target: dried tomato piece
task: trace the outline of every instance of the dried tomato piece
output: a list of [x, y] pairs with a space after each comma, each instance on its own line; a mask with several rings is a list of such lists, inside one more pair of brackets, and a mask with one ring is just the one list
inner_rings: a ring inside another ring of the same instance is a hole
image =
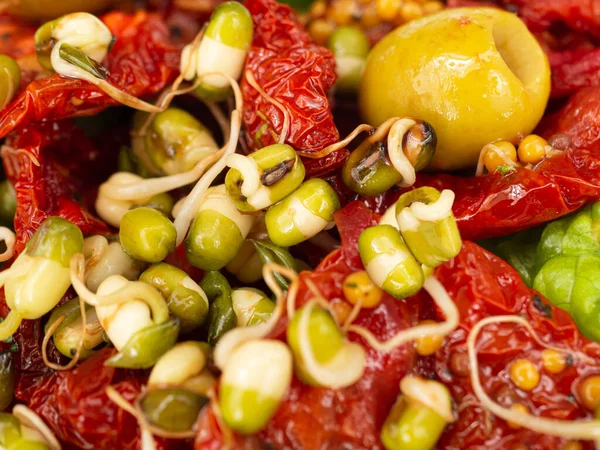
[[[158, 15], [140, 11], [132, 15], [119, 12], [108, 13], [102, 19], [118, 40], [103, 63], [110, 73], [107, 81], [131, 95], [139, 97], [159, 92], [177, 75], [181, 48], [172, 44], [169, 39], [169, 29]], [[17, 96], [9, 106], [0, 112], [0, 138], [14, 130], [35, 121], [61, 119], [76, 116], [95, 114], [108, 106], [118, 103], [87, 81], [71, 79], [55, 75], [33, 81]]]
[[34, 35], [36, 27], [26, 24], [16, 18], [2, 14], [0, 17], [0, 54], [4, 54], [16, 59], [31, 55], [35, 55], [34, 40]]
[[[462, 251], [456, 258], [436, 270], [436, 275], [454, 300], [460, 312], [460, 326], [445, 339], [446, 344], [434, 356], [437, 375], [450, 389], [457, 404], [458, 421], [447, 428], [440, 442], [440, 448], [471, 448], [476, 446], [498, 449], [508, 449], [520, 444], [531, 450], [561, 448], [567, 440], [538, 434], [524, 428], [512, 428], [503, 420], [489, 415], [478, 403], [473, 393], [466, 360], [466, 337], [474, 324], [485, 317], [504, 314], [519, 315], [526, 319], [544, 342], [567, 350], [583, 352], [598, 362], [600, 354], [600, 344], [590, 342], [581, 335], [568, 313], [555, 307], [533, 290], [526, 287], [517, 272], [504, 261], [470, 242], [464, 242]], [[488, 325], [479, 335], [477, 347], [481, 381], [487, 393], [506, 408], [516, 403], [523, 403], [531, 412], [545, 417], [566, 420], [592, 417], [593, 413], [586, 410], [573, 398], [575, 382], [595, 371], [600, 371], [600, 361], [596, 367], [574, 356], [567, 358], [567, 367], [559, 373], [553, 374], [543, 369], [540, 353], [544, 350], [524, 327], [509, 323]], [[521, 357], [534, 362], [540, 371], [542, 381], [530, 393], [519, 389], [510, 381], [509, 370], [511, 365]]]
[[[20, 251], [40, 224], [50, 215], [58, 215], [80, 227], [84, 235], [109, 232], [107, 226], [87, 212], [85, 198], [77, 199], [77, 192], [97, 176], [102, 174], [94, 147], [80, 130], [76, 129], [72, 123], [62, 122], [58, 123], [44, 123], [24, 129], [20, 133], [10, 136], [7, 140], [3, 156], [4, 167], [8, 178], [14, 185], [18, 202], [14, 225], [17, 236], [16, 250]], [[69, 170], [57, 161], [61, 154], [72, 155], [70, 160], [78, 166], [78, 170]], [[92, 206], [93, 198], [87, 205]]]
[[600, 48], [586, 48], [582, 49], [554, 54], [549, 55], [552, 71], [552, 96], [559, 97], [571, 94], [584, 87], [600, 86]]
[[[252, 15], [255, 27], [253, 40], [245, 67], [264, 91], [283, 106], [291, 118], [286, 142], [298, 150], [305, 152], [316, 152], [339, 140], [339, 134], [333, 120], [332, 110], [328, 94], [336, 79], [334, 57], [330, 51], [314, 43], [289, 6], [279, 4], [273, 0], [247, 0], [245, 4]], [[284, 115], [278, 107], [266, 99], [250, 85], [244, 75], [241, 86], [244, 97], [243, 119], [247, 132], [245, 137], [248, 147], [254, 150], [277, 142], [283, 127]], [[323, 174], [340, 165], [345, 156], [345, 150], [341, 156], [330, 155], [326, 158], [307, 163], [307, 175]]]

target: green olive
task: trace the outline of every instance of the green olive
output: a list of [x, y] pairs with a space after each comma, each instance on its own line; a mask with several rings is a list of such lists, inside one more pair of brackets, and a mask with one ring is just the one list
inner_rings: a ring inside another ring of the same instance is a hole
[[0, 55], [0, 109], [9, 103], [12, 99], [20, 84], [21, 78], [21, 74], [20, 67], [14, 59], [6, 55]]
[[115, 2], [115, 0], [62, 0], [58, 1], [54, 0], [20, 0], [13, 5], [9, 7], [8, 11], [12, 14], [34, 21], [54, 19], [66, 14], [74, 12], [95, 12], [110, 8]]
[[342, 26], [337, 28], [331, 35], [328, 42], [328, 47], [333, 53], [336, 59], [336, 70], [338, 77], [336, 84], [337, 88], [343, 92], [357, 92], [360, 84], [360, 80], [366, 59], [370, 48], [370, 44], [368, 38], [360, 29], [355, 27]]
[[424, 283], [424, 274], [421, 266], [410, 252], [398, 231], [390, 225], [378, 225], [365, 229], [359, 236], [358, 246], [361, 259], [371, 280], [389, 294], [396, 298], [401, 299], [416, 294], [422, 287]]
[[16, 211], [17, 205], [16, 191], [12, 185], [8, 180], [3, 180], [5, 181], [0, 182], [0, 221], [4, 223], [8, 224], [12, 227]]
[[391, 450], [403, 449], [404, 450], [431, 450], [435, 447], [447, 423], [445, 419], [426, 406], [415, 402], [408, 401], [402, 395], [394, 405], [383, 426], [381, 432], [381, 439], [386, 449]]
[[[460, 252], [462, 241], [454, 216], [451, 211], [449, 215], [437, 221], [424, 221], [416, 219], [405, 228], [403, 220], [399, 220], [400, 229], [403, 239], [413, 255], [422, 264], [429, 267], [436, 267], [453, 258]], [[419, 202], [428, 205], [440, 200], [440, 192], [430, 187], [422, 187], [403, 194], [396, 203], [396, 216], [401, 215], [403, 210], [415, 202]]]
[[140, 280], [145, 282], [155, 287], [163, 296], [166, 300], [171, 314], [180, 320], [181, 328], [184, 333], [189, 332], [199, 327], [204, 323], [207, 316], [209, 307], [206, 295], [202, 289], [189, 277], [187, 273], [174, 266], [164, 263], [160, 263], [152, 266], [140, 275]]
[[500, 9], [483, 8], [452, 8], [409, 22], [385, 36], [369, 53], [361, 82], [359, 100], [361, 114], [368, 123], [377, 126], [389, 118], [406, 115], [420, 118], [432, 124], [438, 136], [440, 144], [430, 167], [435, 170], [454, 170], [476, 166], [482, 146], [499, 139], [512, 141], [527, 135], [534, 129], [544, 112], [549, 97], [551, 76], [547, 57], [537, 41], [517, 15]]
[[68, 268], [70, 264], [70, 260], [73, 255], [77, 253], [81, 253], [83, 248], [83, 236], [81, 231], [77, 226], [66, 220], [56, 216], [51, 216], [44, 221], [36, 231], [27, 244], [27, 254], [30, 256], [40, 256], [60, 263], [63, 267]]
[[174, 224], [161, 212], [152, 208], [146, 207], [140, 207], [128, 211], [122, 216], [119, 233], [120, 241], [124, 251], [132, 258], [152, 263], [162, 261], [167, 255], [175, 250], [177, 234]]
[[277, 245], [285, 247], [296, 245], [316, 235], [328, 226], [333, 221], [333, 213], [340, 208], [340, 203], [337, 195], [331, 186], [324, 179], [314, 178], [305, 182], [295, 191], [280, 202], [270, 207], [265, 217], [265, 221], [270, 240]]
[[12, 354], [9, 352], [0, 353], [0, 411], [7, 409], [11, 404], [13, 400], [16, 377], [15, 369]]
[[208, 398], [183, 389], [173, 388], [149, 390], [143, 397], [140, 402], [141, 409], [150, 424], [159, 428], [171, 432], [183, 432], [192, 430], [200, 412], [208, 403]]
[[217, 145], [208, 129], [190, 114], [183, 110], [176, 108], [170, 108], [156, 115], [145, 138], [145, 149], [152, 162], [165, 173], [171, 175], [191, 170], [199, 161], [218, 150]]
[[229, 170], [225, 179], [225, 186], [229, 197], [241, 212], [255, 212], [266, 208], [278, 202], [297, 189], [304, 179], [305, 173], [304, 165], [291, 146], [284, 144], [273, 144], [250, 154], [248, 157], [254, 160], [258, 168], [260, 179], [260, 186], [257, 192], [247, 199], [242, 193], [242, 185], [244, 181], [242, 173], [235, 168]]

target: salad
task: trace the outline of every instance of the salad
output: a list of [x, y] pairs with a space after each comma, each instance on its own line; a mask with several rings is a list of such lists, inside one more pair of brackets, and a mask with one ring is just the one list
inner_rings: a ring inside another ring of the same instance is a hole
[[203, 1], [199, 0], [9, 0], [0, 2], [0, 132], [3, 173], [0, 190], [0, 450], [106, 449], [175, 450], [191, 449], [580, 450], [600, 447], [600, 4], [595, 0], [288, 0]]

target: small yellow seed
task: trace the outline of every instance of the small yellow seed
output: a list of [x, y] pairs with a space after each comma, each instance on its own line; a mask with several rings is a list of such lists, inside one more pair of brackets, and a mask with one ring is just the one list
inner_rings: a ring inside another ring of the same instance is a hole
[[314, 18], [318, 18], [324, 16], [326, 12], [327, 8], [326, 2], [323, 0], [316, 0], [311, 6], [309, 10], [310, 16]]
[[376, 6], [377, 14], [379, 18], [385, 21], [392, 21], [398, 16], [400, 9], [402, 5], [402, 0], [376, 0]]
[[352, 307], [348, 303], [340, 299], [332, 301], [331, 305], [333, 314], [338, 324], [344, 324], [352, 311]]
[[317, 19], [310, 23], [308, 32], [318, 45], [326, 45], [328, 40], [330, 36], [334, 30], [335, 26], [328, 21], [324, 19]]
[[579, 387], [579, 393], [583, 404], [590, 410], [595, 411], [600, 405], [600, 375], [595, 375], [587, 378], [583, 381]]
[[567, 358], [565, 354], [551, 349], [547, 349], [542, 352], [541, 356], [544, 369], [553, 374], [561, 373], [567, 366]]
[[377, 14], [377, 8], [375, 3], [369, 0], [369, 4], [364, 6], [361, 12], [360, 24], [363, 29], [376, 27], [382, 22]]
[[330, 7], [326, 16], [333, 21], [338, 25], [349, 25], [357, 12], [357, 7], [353, 0], [336, 0]]
[[510, 377], [513, 383], [519, 388], [525, 391], [531, 391], [539, 384], [540, 378], [540, 373], [536, 366], [530, 361], [526, 359], [519, 359], [510, 367]]
[[405, 22], [407, 22], [419, 18], [423, 16], [423, 7], [415, 1], [408, 1], [401, 6], [400, 15]]
[[360, 301], [363, 308], [374, 308], [379, 305], [383, 297], [383, 291], [373, 283], [365, 271], [360, 271], [350, 275], [343, 281], [343, 290], [345, 298], [350, 304], [355, 305]]
[[[431, 355], [435, 353], [442, 347], [444, 339], [444, 335], [434, 335], [432, 336], [424, 336], [419, 338], [415, 340], [415, 345], [417, 353], [422, 356], [426, 356]], [[431, 320], [425, 320], [420, 322], [420, 324], [435, 324], [438, 322]]]
[[[528, 407], [520, 403], [516, 403], [511, 406], [511, 411], [515, 411], [528, 414], [530, 413]], [[513, 429], [520, 429], [521, 425], [520, 424], [509, 421], [507, 421], [508, 426]]]
[[542, 137], [532, 134], [524, 138], [518, 147], [518, 158], [522, 163], [535, 164], [541, 161], [545, 157], [548, 146], [548, 142]]
[[577, 441], [568, 441], [562, 448], [562, 450], [583, 450], [583, 448], [582, 444]]
[[507, 164], [507, 162], [517, 162], [517, 154], [515, 146], [511, 143], [507, 141], [499, 141], [486, 145], [484, 148], [483, 162], [488, 172], [495, 172], [498, 168]]

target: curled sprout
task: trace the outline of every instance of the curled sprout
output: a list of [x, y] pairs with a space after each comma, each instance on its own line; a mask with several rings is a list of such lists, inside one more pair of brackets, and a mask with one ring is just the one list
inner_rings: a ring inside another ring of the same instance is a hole
[[504, 165], [512, 169], [516, 169], [518, 167], [518, 163], [508, 158], [506, 154], [493, 142], [484, 146], [481, 151], [479, 155], [475, 176], [479, 176], [483, 174], [485, 166], [484, 162], [484, 158], [487, 153], [492, 153], [503, 161]]
[[[420, 201], [416, 201], [409, 206], [405, 207], [397, 214], [395, 228], [399, 226], [401, 231], [410, 230], [418, 228], [419, 222], [435, 222], [440, 221], [452, 215], [452, 208], [456, 194], [451, 190], [445, 188], [437, 201], [427, 204]], [[380, 223], [394, 220], [387, 216], [387, 210]], [[392, 211], [395, 210], [395, 205], [392, 205]]]
[[372, 333], [365, 328], [353, 325], [348, 327], [348, 332], [353, 332], [364, 338], [371, 347], [380, 352], [388, 352], [407, 342], [420, 338], [428, 336], [444, 336], [452, 332], [459, 324], [459, 313], [456, 306], [444, 287], [434, 276], [430, 276], [425, 280], [424, 287], [447, 319], [443, 322], [432, 324], [424, 324], [404, 330], [400, 332], [390, 339], [384, 342], [380, 342]]
[[[542, 341], [540, 337], [536, 334], [531, 325], [523, 317], [508, 315], [484, 318], [474, 325], [467, 338], [467, 350], [469, 362], [469, 369], [473, 390], [482, 407], [503, 420], [517, 423], [521, 426], [538, 433], [570, 439], [593, 440], [600, 441], [600, 419], [579, 421], [552, 419], [538, 417], [517, 410], [506, 408], [495, 402], [488, 396], [483, 387], [480, 380], [476, 344], [479, 333], [486, 325], [504, 323], [514, 323], [525, 327], [541, 346], [562, 352], [567, 352], [567, 350], [550, 346]], [[588, 358], [577, 352], [578, 357]]]
[[234, 92], [236, 104], [236, 108], [231, 113], [231, 123], [229, 139], [223, 148], [213, 155], [216, 161], [213, 166], [203, 174], [190, 193], [181, 204], [174, 223], [177, 233], [177, 245], [181, 244], [185, 237], [192, 221], [197, 213], [199, 207], [211, 184], [226, 166], [226, 157], [231, 154], [235, 153], [237, 147], [241, 126], [241, 113], [243, 106], [243, 100], [241, 91], [238, 84], [234, 79], [223, 74], [220, 74], [228, 80]]
[[[263, 267], [263, 278], [276, 297], [276, 303], [274, 311], [267, 321], [250, 327], [238, 328], [234, 328], [223, 335], [216, 345], [214, 352], [214, 361], [216, 366], [223, 371], [231, 354], [236, 348], [247, 341], [259, 339], [266, 337], [273, 331], [283, 314], [286, 302], [294, 302], [299, 286], [299, 280], [296, 273], [292, 270], [285, 267], [274, 264], [265, 264]], [[291, 281], [290, 286], [285, 296], [274, 276], [276, 272], [288, 277]]]
[[37, 435], [41, 437], [51, 450], [61, 450], [61, 446], [59, 442], [47, 425], [34, 411], [22, 404], [14, 405], [12, 412], [13, 416], [19, 420], [22, 428], [33, 430]]
[[4, 252], [0, 253], [0, 262], [6, 261], [13, 257], [14, 253], [14, 248], [16, 241], [16, 237], [13, 231], [6, 227], [0, 226], [0, 239], [5, 243], [6, 249]]

